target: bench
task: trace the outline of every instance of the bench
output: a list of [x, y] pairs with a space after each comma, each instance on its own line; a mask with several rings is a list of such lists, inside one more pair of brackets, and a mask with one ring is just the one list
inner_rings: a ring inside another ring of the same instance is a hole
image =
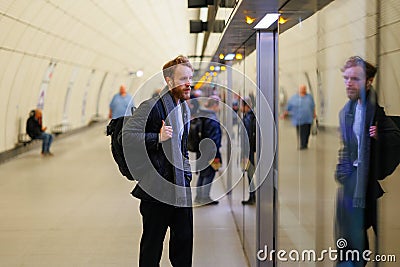
[[60, 123], [62, 124], [54, 125], [56, 126], [52, 127], [51, 132], [57, 136], [57, 135], [65, 133], [69, 131], [70, 131], [71, 127], [69, 124], [65, 123]]
[[18, 136], [18, 143], [23, 145], [24, 146], [25, 146], [33, 141], [33, 140], [28, 134], [24, 133], [20, 133]]

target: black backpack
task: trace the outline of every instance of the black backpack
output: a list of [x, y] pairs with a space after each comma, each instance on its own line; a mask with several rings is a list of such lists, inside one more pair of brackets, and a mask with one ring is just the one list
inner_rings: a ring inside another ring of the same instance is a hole
[[396, 169], [400, 162], [400, 116], [387, 116], [393, 124], [391, 128], [386, 130], [386, 133], [391, 137], [387, 140], [381, 138], [381, 146], [379, 166], [377, 167], [375, 174], [377, 174], [378, 180], [382, 180], [393, 173]]
[[191, 119], [188, 137], [188, 141], [187, 139], [188, 144], [187, 146], [189, 151], [194, 152], [199, 152], [199, 145], [202, 139], [202, 138], [203, 118], [200, 117]]
[[111, 149], [113, 157], [118, 166], [121, 173], [124, 176], [129, 180], [134, 180], [134, 179], [128, 167], [126, 162], [123, 150], [122, 139], [122, 131], [124, 120], [129, 118], [131, 116], [124, 116], [111, 120], [107, 126], [106, 131], [107, 136], [111, 136]]

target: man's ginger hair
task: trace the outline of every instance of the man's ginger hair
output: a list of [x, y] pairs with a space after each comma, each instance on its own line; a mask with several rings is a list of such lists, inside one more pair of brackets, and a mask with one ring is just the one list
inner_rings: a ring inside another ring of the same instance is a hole
[[179, 56], [172, 60], [171, 60], [164, 65], [163, 68], [163, 74], [165, 81], [167, 77], [173, 78], [174, 73], [177, 65], [181, 64], [188, 67], [193, 71], [194, 71], [193, 67], [189, 61], [190, 60], [186, 57], [182, 55], [179, 55]]

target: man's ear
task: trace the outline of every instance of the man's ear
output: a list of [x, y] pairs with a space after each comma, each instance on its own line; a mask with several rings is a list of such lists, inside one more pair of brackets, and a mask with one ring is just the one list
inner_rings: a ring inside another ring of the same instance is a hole
[[366, 83], [366, 87], [368, 88], [372, 85], [373, 79], [374, 78], [369, 78], [371, 79], [368, 79]]
[[173, 83], [171, 78], [170, 77], [166, 77], [167, 86], [171, 88], [173, 87]]

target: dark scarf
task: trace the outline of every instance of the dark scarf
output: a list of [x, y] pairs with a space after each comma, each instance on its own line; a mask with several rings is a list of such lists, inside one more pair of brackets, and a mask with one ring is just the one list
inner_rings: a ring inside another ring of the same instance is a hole
[[[369, 176], [370, 166], [371, 138], [369, 135], [369, 128], [373, 123], [375, 113], [376, 101], [375, 93], [372, 88], [366, 94], [361, 97], [362, 109], [361, 122], [361, 126], [360, 147], [358, 156], [357, 177], [353, 199], [353, 207], [361, 208], [365, 208], [366, 200], [366, 194]], [[352, 109], [354, 110], [355, 104]]]
[[[186, 187], [185, 177], [184, 172], [185, 170], [190, 172], [190, 166], [186, 162], [183, 145], [185, 143], [181, 140], [187, 137], [188, 127], [190, 120], [190, 111], [186, 101], [181, 101], [180, 104], [183, 114], [179, 110], [171, 94], [167, 88], [166, 88], [159, 94], [166, 112], [168, 114], [164, 124], [172, 126], [173, 132], [170, 144], [171, 144], [172, 158], [171, 160], [174, 167], [175, 201], [174, 206], [191, 206], [191, 194], [190, 187]], [[183, 125], [179, 125], [178, 116], [181, 116]], [[179, 134], [180, 130], [180, 126], [184, 127], [182, 135]]]

